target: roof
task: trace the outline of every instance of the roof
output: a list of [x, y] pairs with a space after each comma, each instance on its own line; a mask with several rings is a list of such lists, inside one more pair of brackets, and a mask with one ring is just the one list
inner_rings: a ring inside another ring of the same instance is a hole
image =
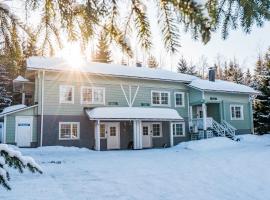
[[154, 108], [132, 107], [98, 107], [96, 108], [90, 109], [86, 109], [86, 113], [88, 116], [90, 120], [102, 119], [105, 120], [107, 119], [112, 120], [124, 120], [131, 119], [150, 120], [154, 120], [152, 119], [159, 120], [183, 120], [183, 119], [178, 113], [175, 109], [163, 108]]
[[246, 86], [247, 85], [237, 84], [232, 82], [220, 80], [211, 81], [207, 80], [197, 79], [195, 80], [193, 80], [188, 86], [192, 87], [196, 89], [204, 90], [209, 91], [227, 92], [234, 93], [240, 93], [255, 94], [259, 94], [259, 92], [250, 87]]
[[29, 82], [29, 80], [19, 75], [16, 79], [13, 80], [13, 82]]
[[172, 72], [167, 70], [159, 69], [153, 69], [145, 67], [134, 67], [126, 66], [118, 64], [112, 64], [92, 62], [87, 62], [86, 60], [82, 63], [80, 67], [73, 66], [68, 62], [62, 58], [53, 57], [47, 58], [49, 57], [42, 57], [34, 56], [36, 57], [31, 57], [27, 59], [27, 70], [36, 70], [69, 71], [75, 71], [86, 72], [94, 74], [98, 74], [112, 76], [134, 78], [148, 79], [169, 81], [184, 82], [190, 82], [195, 79], [197, 79], [197, 77], [190, 75], [180, 73]]
[[39, 105], [35, 105], [27, 107], [28, 106], [21, 104], [16, 105], [7, 107], [0, 113], [0, 117], [1, 117], [11, 114], [21, 111], [26, 110], [37, 106]]

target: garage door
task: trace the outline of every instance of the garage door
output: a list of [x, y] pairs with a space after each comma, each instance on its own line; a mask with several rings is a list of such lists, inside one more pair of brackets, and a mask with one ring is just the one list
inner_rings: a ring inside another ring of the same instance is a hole
[[17, 146], [22, 147], [30, 147], [32, 138], [33, 117], [17, 116], [16, 119], [16, 140]]

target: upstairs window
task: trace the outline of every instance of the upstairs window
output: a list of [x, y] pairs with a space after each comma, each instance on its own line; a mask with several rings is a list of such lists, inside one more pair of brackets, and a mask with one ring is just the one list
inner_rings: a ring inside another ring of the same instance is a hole
[[59, 122], [59, 139], [62, 140], [70, 140], [79, 139], [79, 122]]
[[175, 107], [183, 107], [184, 105], [184, 93], [182, 92], [176, 92], [174, 93], [175, 97]]
[[169, 92], [154, 91], [153, 90], [151, 94], [152, 98], [152, 105], [161, 105], [159, 106], [166, 105], [164, 106], [169, 105]]
[[184, 123], [173, 123], [172, 126], [173, 136], [177, 137], [178, 136], [184, 136], [185, 135], [184, 130]]
[[60, 88], [60, 103], [74, 103], [74, 86], [66, 85], [61, 85]]
[[243, 106], [241, 105], [232, 105], [230, 106], [231, 116], [231, 120], [243, 120]]
[[81, 90], [81, 103], [84, 104], [104, 104], [105, 102], [105, 90], [104, 88], [94, 87], [82, 87]]

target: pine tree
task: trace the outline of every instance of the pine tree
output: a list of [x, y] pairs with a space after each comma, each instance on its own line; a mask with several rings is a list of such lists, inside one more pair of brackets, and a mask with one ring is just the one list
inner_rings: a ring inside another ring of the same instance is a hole
[[182, 56], [178, 62], [177, 68], [177, 72], [180, 73], [182, 73], [187, 74], [188, 72], [188, 64], [186, 60], [185, 60], [183, 56]]
[[97, 62], [106, 63], [111, 63], [111, 51], [109, 50], [109, 46], [107, 38], [105, 34], [103, 33], [101, 33], [98, 41], [98, 47], [97, 47], [98, 49], [94, 59], [93, 60]]
[[0, 98], [0, 113], [3, 109], [4, 108], [10, 106], [12, 102], [12, 80], [9, 76], [5, 66], [0, 64]]
[[244, 83], [245, 85], [250, 86], [252, 82], [252, 76], [250, 72], [249, 68], [248, 68], [245, 74]]
[[234, 82], [240, 84], [244, 84], [244, 75], [241, 68], [240, 68], [238, 63], [234, 60], [235, 61], [230, 61], [229, 63], [229, 67], [226, 71], [226, 75], [225, 79], [229, 81]]
[[191, 63], [190, 64], [189, 68], [188, 66], [187, 74], [197, 76], [198, 74], [196, 70], [196, 66]]
[[158, 63], [155, 57], [151, 55], [150, 55], [147, 61], [148, 67], [151, 68], [157, 68], [159, 64]]
[[255, 132], [259, 134], [268, 133], [270, 133], [270, 48], [266, 54], [265, 54], [264, 58], [259, 57], [257, 62], [256, 65], [254, 76], [253, 87], [261, 92], [261, 94], [256, 97], [254, 101], [254, 124]]
[[8, 182], [10, 179], [10, 175], [8, 171], [7, 170], [8, 167], [12, 167], [16, 169], [21, 173], [23, 173], [23, 170], [26, 169], [33, 173], [37, 172], [41, 174], [42, 174], [42, 171], [39, 165], [30, 157], [26, 156], [22, 156], [21, 152], [13, 150], [5, 144], [0, 144], [0, 185], [1, 185], [8, 190], [12, 190]]

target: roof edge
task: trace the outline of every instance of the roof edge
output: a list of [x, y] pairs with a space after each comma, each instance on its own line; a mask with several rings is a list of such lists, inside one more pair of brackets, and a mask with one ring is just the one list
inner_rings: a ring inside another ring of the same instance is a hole
[[37, 104], [32, 106], [31, 106], [19, 109], [15, 110], [2, 114], [0, 112], [0, 117], [1, 117], [12, 114], [18, 112], [32, 108], [36, 107], [39, 105]]

